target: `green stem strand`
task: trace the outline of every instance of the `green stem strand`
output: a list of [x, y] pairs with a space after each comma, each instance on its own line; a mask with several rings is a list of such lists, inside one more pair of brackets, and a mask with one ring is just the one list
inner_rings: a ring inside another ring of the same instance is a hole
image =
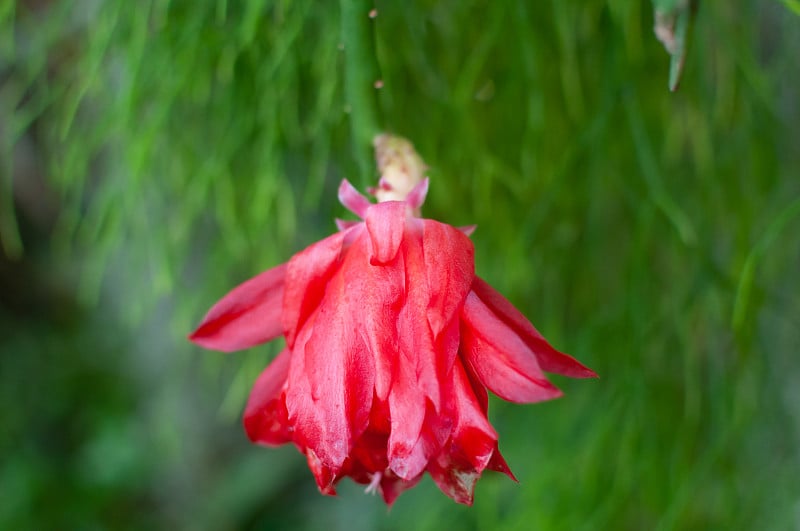
[[746, 322], [747, 312], [750, 298], [755, 279], [755, 272], [757, 265], [766, 254], [769, 247], [774, 244], [785, 228], [795, 217], [800, 216], [800, 198], [797, 198], [778, 214], [769, 225], [763, 235], [749, 252], [739, 277], [733, 308], [731, 325], [735, 331], [741, 332]]
[[375, 51], [374, 28], [374, 18], [370, 16], [373, 6], [372, 0], [340, 0], [341, 14], [341, 42], [344, 47], [344, 89], [346, 109], [349, 113], [352, 142], [362, 184], [371, 183], [374, 172], [371, 151], [371, 141], [381, 130], [379, 126], [379, 111], [376, 82], [381, 80]]

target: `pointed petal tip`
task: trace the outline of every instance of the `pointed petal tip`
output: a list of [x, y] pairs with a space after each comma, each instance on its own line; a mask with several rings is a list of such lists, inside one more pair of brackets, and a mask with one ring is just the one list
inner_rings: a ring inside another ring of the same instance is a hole
[[340, 184], [338, 191], [338, 197], [341, 204], [354, 213], [363, 219], [366, 215], [367, 210], [372, 203], [355, 188], [347, 179], [343, 179]]
[[265, 343], [282, 335], [283, 331], [281, 319], [286, 264], [281, 264], [265, 271], [240, 284], [230, 291], [211, 307], [196, 330], [189, 335], [189, 340], [205, 348], [227, 352], [241, 350]]
[[425, 177], [408, 193], [406, 200], [409, 206], [413, 209], [417, 209], [421, 207], [425, 201], [429, 187], [429, 178]]
[[322, 463], [313, 450], [308, 447], [305, 452], [307, 457], [308, 465], [315, 479], [318, 489], [322, 495], [336, 496], [336, 491], [335, 486], [339, 469], [334, 469]]
[[473, 223], [473, 225], [458, 227], [458, 231], [459, 230], [467, 236], [471, 236], [475, 231], [477, 229], [477, 225]]
[[209, 350], [213, 350], [225, 353], [231, 353], [241, 349], [230, 345], [227, 342], [219, 340], [208, 326], [202, 324], [194, 331], [187, 335], [187, 339], [196, 345]]
[[547, 401], [556, 399], [561, 397], [564, 395], [563, 391], [548, 381], [547, 380], [547, 385], [542, 385], [540, 391], [533, 396], [534, 402]]
[[588, 368], [585, 368], [585, 372], [584, 373], [583, 378], [590, 378], [599, 379], [600, 377], [596, 372]]
[[559, 363], [555, 366], [548, 366], [545, 370], [552, 373], [570, 377], [583, 379], [592, 378], [599, 378], [599, 376], [595, 371], [584, 365], [571, 355], [559, 351], [550, 346], [550, 348], [558, 357]]
[[473, 282], [472, 291], [483, 303], [489, 307], [496, 317], [500, 319], [524, 341], [536, 356], [538, 363], [543, 371], [577, 378], [593, 378], [598, 377], [596, 373], [582, 364], [576, 359], [553, 348], [542, 335], [518, 309], [484, 280], [476, 276]]
[[499, 448], [496, 448], [486, 468], [490, 470], [504, 474], [516, 483], [520, 483], [513, 473], [505, 460], [499, 450]]

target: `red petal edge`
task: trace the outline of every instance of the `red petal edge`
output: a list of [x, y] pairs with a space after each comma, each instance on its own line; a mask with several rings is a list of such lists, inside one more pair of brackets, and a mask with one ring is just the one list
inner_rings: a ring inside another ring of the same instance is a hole
[[250, 395], [244, 413], [243, 422], [247, 435], [253, 443], [275, 446], [290, 442], [292, 439], [283, 390], [287, 377], [291, 355], [289, 350], [285, 349], [277, 356], [257, 378]]
[[248, 348], [272, 340], [282, 334], [281, 317], [286, 264], [282, 264], [258, 275], [234, 288], [210, 309], [199, 326], [189, 337], [191, 341], [205, 348], [229, 352]]
[[462, 356], [481, 382], [494, 393], [505, 400], [520, 403], [531, 403], [559, 397], [562, 393], [546, 379], [540, 368], [535, 355], [515, 332], [493, 314], [474, 293], [470, 293], [465, 301], [462, 313]]
[[520, 336], [536, 355], [538, 363], [544, 371], [576, 378], [597, 378], [598, 374], [583, 365], [571, 356], [560, 352], [553, 348], [522, 313], [484, 280], [476, 276], [473, 282], [472, 290], [493, 313]]

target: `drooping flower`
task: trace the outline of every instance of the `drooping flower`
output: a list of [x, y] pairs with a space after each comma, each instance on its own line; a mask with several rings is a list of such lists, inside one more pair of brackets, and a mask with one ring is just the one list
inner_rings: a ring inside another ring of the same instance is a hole
[[[322, 494], [335, 494], [335, 483], [347, 476], [381, 494], [388, 505], [402, 492], [416, 484], [426, 470], [444, 493], [459, 503], [472, 504], [474, 484], [486, 468], [513, 476], [498, 449], [498, 437], [487, 417], [487, 389], [509, 402], [530, 403], [557, 397], [562, 393], [545, 378], [543, 371], [582, 378], [596, 375], [571, 357], [556, 351], [511, 303], [475, 274], [473, 246], [465, 231], [436, 221], [415, 216], [424, 201], [428, 184], [427, 178], [411, 189], [404, 199], [371, 203], [344, 180], [339, 188], [339, 200], [363, 221], [339, 223], [341, 230], [294, 255], [289, 262], [270, 269], [238, 286], [212, 307], [190, 339], [203, 347], [224, 351], [240, 350], [284, 336], [287, 346], [257, 378], [244, 413], [245, 430], [253, 442], [269, 446], [294, 443], [305, 456]], [[383, 179], [380, 186], [385, 192], [393, 185]]]

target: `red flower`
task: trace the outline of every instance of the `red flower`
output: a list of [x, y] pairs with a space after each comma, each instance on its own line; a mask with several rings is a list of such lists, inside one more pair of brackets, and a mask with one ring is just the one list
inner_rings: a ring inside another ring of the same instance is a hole
[[426, 198], [427, 178], [403, 200], [372, 204], [344, 180], [339, 190], [340, 201], [364, 221], [340, 223], [341, 231], [299, 252], [286, 264], [275, 267], [238, 286], [213, 307], [189, 339], [204, 347], [225, 351], [239, 350], [284, 336], [287, 346], [257, 379], [244, 414], [244, 425], [251, 441], [270, 446], [292, 442], [304, 453], [322, 494], [335, 494], [334, 486], [345, 475], [380, 492], [388, 505], [404, 490], [416, 484], [426, 470], [443, 492], [459, 503], [471, 504], [476, 480], [486, 468], [512, 475], [497, 447], [497, 434], [487, 419], [487, 388], [502, 398], [514, 402], [534, 402], [557, 397], [562, 393], [544, 378], [543, 370], [573, 377], [593, 377], [594, 373], [571, 357], [554, 350], [524, 316], [474, 272], [474, 248], [464, 230], [412, 215]]

